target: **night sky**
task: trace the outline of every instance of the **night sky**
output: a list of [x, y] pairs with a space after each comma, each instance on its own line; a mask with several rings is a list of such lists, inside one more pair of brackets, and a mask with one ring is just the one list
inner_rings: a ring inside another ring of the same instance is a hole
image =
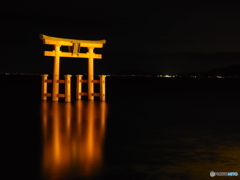
[[[53, 57], [44, 57], [42, 53], [46, 50], [53, 50], [53, 46], [49, 45], [44, 45], [39, 38], [39, 34], [57, 37], [87, 40], [97, 40], [106, 39], [106, 43], [102, 49], [95, 49], [95, 53], [103, 54], [103, 60], [95, 59], [95, 74], [109, 74], [128, 73], [144, 74], [148, 73], [167, 74], [174, 74], [182, 72], [188, 72], [205, 71], [215, 68], [220, 68], [235, 64], [240, 64], [240, 13], [238, 4], [226, 4], [218, 2], [218, 4], [197, 4], [169, 3], [158, 1], [145, 1], [145, 3], [133, 1], [89, 1], [32, 1], [26, 0], [24, 1], [9, 1], [2, 5], [0, 10], [1, 20], [0, 73], [8, 72], [29, 73], [46, 73], [50, 74], [52, 71]], [[77, 73], [82, 74], [87, 73], [87, 59], [67, 58], [61, 58], [60, 72], [64, 74], [70, 74]]]

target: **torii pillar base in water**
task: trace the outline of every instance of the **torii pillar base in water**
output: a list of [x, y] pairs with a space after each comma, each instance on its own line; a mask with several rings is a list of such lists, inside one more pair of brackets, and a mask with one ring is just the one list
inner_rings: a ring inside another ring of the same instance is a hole
[[[100, 93], [92, 93], [91, 95], [91, 99], [87, 98], [90, 100], [93, 100], [95, 95], [100, 97], [100, 100], [105, 101], [106, 94], [105, 87], [105, 79], [106, 75], [99, 75], [100, 79], [101, 80], [95, 80], [91, 81], [94, 82], [91, 84], [95, 83], [99, 83], [100, 85]], [[88, 83], [88, 80], [84, 80], [82, 79], [83, 75], [76, 75], [76, 99], [81, 99], [81, 96], [88, 96], [89, 98], [89, 91], [88, 93], [84, 92], [82, 92], [82, 83]]]
[[[62, 38], [52, 37], [41, 34], [40, 37], [43, 40], [44, 44], [48, 44], [56, 46], [54, 51], [45, 51], [44, 54], [46, 56], [54, 56], [53, 71], [53, 80], [47, 80], [47, 75], [42, 75], [42, 100], [46, 100], [48, 97], [52, 97], [52, 101], [58, 101], [59, 97], [65, 97], [65, 102], [71, 102], [71, 96], [70, 79], [71, 75], [65, 75], [65, 80], [59, 80], [60, 58], [61, 57], [84, 58], [88, 58], [88, 81], [87, 79], [88, 87], [88, 93], [86, 94], [85, 93], [79, 94], [81, 89], [77, 89], [78, 94], [76, 98], [78, 99], [82, 95], [87, 95], [89, 100], [94, 100], [94, 96], [100, 96], [100, 100], [105, 100], [105, 75], [101, 75], [99, 80], [94, 80], [94, 58], [99, 59], [103, 57], [99, 54], [94, 54], [94, 48], [102, 48], [103, 44], [105, 44], [105, 40], [94, 41], [84, 40], [79, 40]], [[59, 83], [65, 83], [65, 94], [59, 94]], [[100, 83], [100, 93], [94, 93], [94, 83], [98, 82]], [[71, 52], [63, 52], [60, 50], [61, 46], [68, 46]], [[52, 83], [52, 93], [47, 93], [47, 83]], [[88, 53], [80, 53], [80, 47], [88, 47]], [[80, 88], [79, 80], [76, 88]], [[77, 77], [77, 79], [79, 78], [81, 77]], [[85, 80], [80, 80], [83, 81]]]
[[[65, 85], [65, 94], [61, 94], [57, 93], [56, 98], [57, 96], [57, 100], [53, 100], [53, 98], [52, 99], [52, 101], [58, 101], [59, 96], [60, 97], [65, 98], [65, 102], [71, 102], [71, 76], [73, 75], [63, 75], [65, 76], [65, 80], [58, 80], [57, 83], [58, 86], [58, 83], [64, 83]], [[51, 93], [47, 93], [47, 83], [52, 83], [53, 81], [49, 79], [47, 79], [48, 75], [47, 74], [43, 74], [42, 77], [42, 96], [41, 94], [42, 100], [47, 100], [47, 97], [53, 97], [53, 96]]]

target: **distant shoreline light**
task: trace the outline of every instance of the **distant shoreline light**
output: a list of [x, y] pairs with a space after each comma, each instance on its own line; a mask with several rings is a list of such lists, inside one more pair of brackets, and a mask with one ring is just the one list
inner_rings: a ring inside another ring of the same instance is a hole
[[[240, 78], [240, 75], [230, 76], [214, 75], [170, 75], [166, 74], [154, 75], [148, 74], [150, 75], [138, 75], [130, 74], [132, 75], [115, 74], [112, 74], [108, 75], [105, 76], [111, 77], [109, 76], [115, 77], [151, 77], [168, 78], [213, 78], [217, 79], [216, 78], [220, 79], [225, 78]], [[30, 73], [32, 74], [24, 73], [0, 73], [0, 75], [29, 75], [40, 76], [43, 74], [38, 74]], [[101, 74], [96, 74], [98, 75], [94, 75], [97, 76]], [[85, 73], [84, 75], [86, 75]]]

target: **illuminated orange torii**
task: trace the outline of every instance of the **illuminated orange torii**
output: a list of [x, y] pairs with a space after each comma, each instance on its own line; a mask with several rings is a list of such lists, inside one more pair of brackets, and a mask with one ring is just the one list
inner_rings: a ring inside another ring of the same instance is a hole
[[[88, 96], [88, 100], [94, 100], [94, 96], [100, 96], [100, 100], [105, 100], [105, 79], [106, 75], [100, 75], [100, 80], [94, 80], [94, 58], [101, 59], [102, 55], [98, 54], [94, 54], [94, 48], [102, 48], [106, 41], [107, 40], [100, 40], [96, 41], [84, 40], [69, 39], [63, 38], [52, 37], [41, 34], [39, 39], [42, 39], [44, 44], [54, 45], [56, 50], [50, 51], [45, 51], [44, 54], [46, 56], [54, 56], [53, 75], [53, 80], [47, 80], [47, 74], [42, 75], [42, 100], [46, 100], [47, 98], [52, 96], [52, 101], [58, 101], [58, 97], [65, 97], [65, 102], [71, 102], [71, 94], [70, 81], [71, 75], [65, 75], [65, 80], [59, 80], [59, 73], [60, 57], [86, 58], [88, 58], [88, 80], [82, 80], [82, 75], [77, 75], [77, 91], [76, 98], [81, 100], [81, 96]], [[88, 83], [88, 93], [81, 92], [81, 83]], [[59, 94], [59, 83], [65, 83], [65, 94]], [[64, 52], [60, 51], [60, 46], [68, 46], [70, 50], [72, 46], [72, 52]], [[100, 83], [100, 93], [94, 93], [94, 83]], [[52, 94], [47, 92], [47, 83], [52, 83]], [[88, 47], [88, 53], [80, 53], [80, 47]]]

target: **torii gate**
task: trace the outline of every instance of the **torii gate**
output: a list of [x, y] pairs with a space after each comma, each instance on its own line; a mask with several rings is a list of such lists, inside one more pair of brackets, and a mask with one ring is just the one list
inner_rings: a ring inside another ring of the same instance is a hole
[[[47, 80], [47, 74], [42, 75], [42, 100], [47, 100], [47, 97], [52, 97], [52, 101], [58, 101], [58, 97], [65, 97], [65, 102], [71, 102], [71, 94], [70, 81], [71, 75], [65, 75], [65, 80], [59, 80], [59, 69], [60, 57], [86, 58], [88, 58], [88, 80], [82, 80], [82, 75], [77, 75], [77, 91], [76, 98], [81, 100], [81, 96], [88, 96], [88, 100], [94, 100], [94, 96], [100, 96], [100, 100], [105, 100], [105, 79], [106, 75], [100, 75], [100, 80], [94, 80], [94, 58], [99, 59], [103, 58], [101, 54], [94, 54], [94, 48], [102, 48], [106, 41], [107, 40], [100, 40], [96, 41], [84, 40], [69, 39], [63, 38], [52, 37], [41, 34], [39, 39], [42, 39], [44, 44], [54, 45], [56, 50], [50, 51], [45, 51], [44, 54], [46, 56], [54, 56], [53, 75], [53, 80]], [[65, 94], [59, 94], [59, 83], [65, 83]], [[64, 52], [60, 51], [60, 46], [68, 46], [70, 50], [72, 46], [72, 52]], [[82, 83], [88, 83], [88, 93], [81, 92], [82, 86], [81, 88]], [[94, 83], [100, 83], [100, 93], [94, 93]], [[52, 83], [52, 94], [47, 92], [47, 83]], [[88, 53], [80, 53], [80, 47], [88, 47]]]

